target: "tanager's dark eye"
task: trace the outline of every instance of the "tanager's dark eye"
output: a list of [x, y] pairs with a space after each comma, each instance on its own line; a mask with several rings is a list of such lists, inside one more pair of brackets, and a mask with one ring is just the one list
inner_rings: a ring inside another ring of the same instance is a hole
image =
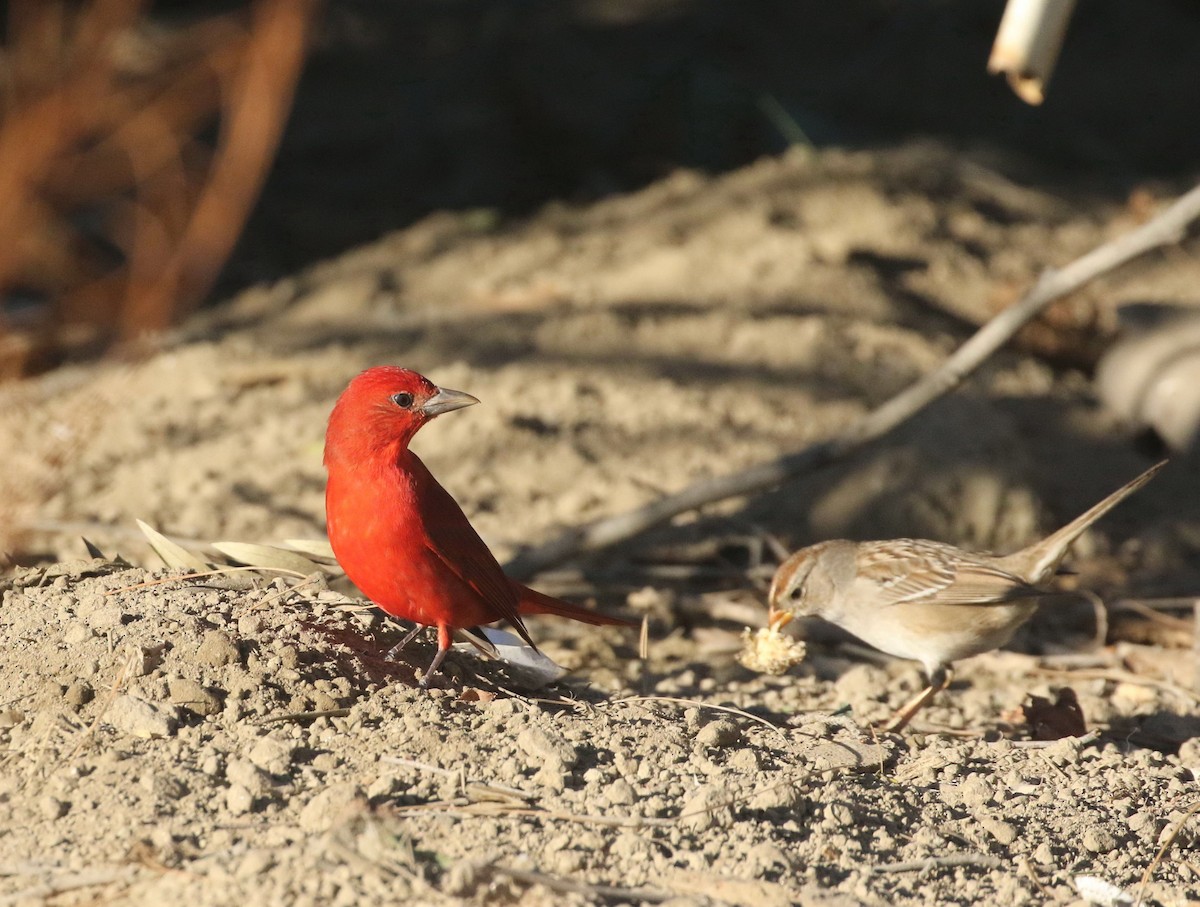
[[414, 401], [412, 393], [402, 392], [393, 395], [391, 399], [397, 406], [403, 409], [407, 409], [411, 407]]

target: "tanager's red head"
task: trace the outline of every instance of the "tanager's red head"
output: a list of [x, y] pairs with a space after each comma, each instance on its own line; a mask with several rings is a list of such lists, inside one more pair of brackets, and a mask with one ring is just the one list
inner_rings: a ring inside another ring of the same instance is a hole
[[478, 403], [478, 399], [466, 393], [439, 387], [417, 372], [394, 366], [381, 366], [368, 369], [354, 378], [336, 402], [328, 423], [324, 459], [327, 466], [345, 456], [356, 458], [372, 452], [404, 449], [421, 426], [438, 415]]

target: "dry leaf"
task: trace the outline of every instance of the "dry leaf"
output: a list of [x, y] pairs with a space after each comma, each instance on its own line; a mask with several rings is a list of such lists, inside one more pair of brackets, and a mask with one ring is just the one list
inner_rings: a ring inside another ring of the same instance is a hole
[[277, 547], [257, 544], [226, 541], [212, 543], [212, 547], [236, 562], [254, 567], [292, 571], [305, 576], [325, 571], [324, 567], [298, 553]]
[[1027, 724], [1032, 738], [1036, 740], [1057, 740], [1062, 738], [1083, 736], [1087, 731], [1085, 718], [1074, 691], [1070, 687], [1059, 690], [1054, 703], [1044, 697], [1030, 695], [1028, 703], [1021, 708], [1020, 720]]
[[291, 548], [319, 561], [328, 561], [336, 564], [336, 557], [327, 539], [285, 539], [283, 544]]
[[151, 527], [140, 519], [135, 521], [148, 540], [151, 547], [168, 568], [183, 568], [199, 572], [205, 572], [211, 569], [211, 565], [204, 560], [198, 555], [189, 551]]

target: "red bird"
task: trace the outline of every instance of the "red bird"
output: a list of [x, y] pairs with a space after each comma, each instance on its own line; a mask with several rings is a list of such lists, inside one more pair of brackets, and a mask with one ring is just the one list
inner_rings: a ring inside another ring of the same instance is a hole
[[329, 418], [324, 455], [328, 476], [326, 495], [327, 530], [334, 554], [350, 579], [368, 598], [390, 615], [417, 623], [391, 654], [406, 644], [424, 627], [437, 626], [439, 648], [421, 685], [437, 672], [452, 642], [454, 630], [507, 619], [525, 641], [536, 648], [522, 621], [521, 614], [551, 613], [592, 624], [629, 624], [624, 620], [596, 613], [534, 591], [509, 578], [453, 498], [408, 447], [415, 433], [433, 417], [480, 402], [473, 395], [439, 387], [414, 371], [385, 365], [369, 369], [354, 378], [338, 400]]

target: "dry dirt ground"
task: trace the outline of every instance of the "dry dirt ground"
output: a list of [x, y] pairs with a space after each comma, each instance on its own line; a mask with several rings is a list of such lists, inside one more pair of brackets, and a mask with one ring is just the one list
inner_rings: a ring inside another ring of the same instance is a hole
[[[1197, 820], [1200, 733], [1187, 622], [1108, 610], [1108, 639], [1087, 599], [1056, 599], [1007, 651], [963, 663], [956, 683], [900, 737], [870, 730], [922, 682], [916, 666], [884, 659], [814, 626], [809, 659], [781, 678], [753, 675], [734, 660], [742, 627], [761, 623], [774, 537], [790, 548], [832, 536], [916, 535], [1007, 550], [1066, 520], [1149, 464], [1154, 453], [1096, 404], [1082, 363], [1117, 330], [1119, 309], [1134, 303], [1194, 304], [1200, 272], [1193, 247], [1157, 255], [1089, 288], [1060, 312], [1058, 327], [1001, 354], [959, 392], [865, 454], [775, 492], [691, 515], [617, 550], [542, 577], [540, 587], [649, 621], [648, 659], [639, 660], [637, 633], [531, 620], [531, 632], [571, 675], [536, 691], [465, 652], [439, 688], [423, 693], [412, 681], [432, 652], [427, 641], [394, 665], [381, 657], [401, 628], [358, 605], [334, 575], [297, 582], [243, 572], [189, 579], [158, 569], [134, 519], [195, 543], [320, 537], [323, 422], [338, 391], [358, 369], [384, 361], [411, 366], [484, 402], [426, 427], [414, 445], [503, 558], [570, 526], [826, 437], [936, 365], [980, 322], [1038, 275], [1137, 223], [1153, 198], [1122, 204], [1022, 188], [983, 162], [926, 143], [884, 152], [789, 153], [715, 179], [682, 171], [637, 193], [506, 223], [486, 214], [441, 215], [275, 284], [252, 288], [196, 320], [142, 360], [79, 366], [0, 393], [6, 523], [35, 529], [11, 540], [28, 565], [0, 579], [0, 904], [241, 904], [473, 903], [872, 904], [1081, 902], [1091, 876], [1129, 892], [1169, 905], [1200, 898]], [[1197, 466], [1178, 462], [1080, 542], [1073, 579], [1107, 601], [1195, 593], [1200, 526]], [[1077, 693], [1091, 734], [1081, 739], [1036, 742], [1015, 709], [1067, 685]], [[80, 535], [110, 556], [88, 559]]]

